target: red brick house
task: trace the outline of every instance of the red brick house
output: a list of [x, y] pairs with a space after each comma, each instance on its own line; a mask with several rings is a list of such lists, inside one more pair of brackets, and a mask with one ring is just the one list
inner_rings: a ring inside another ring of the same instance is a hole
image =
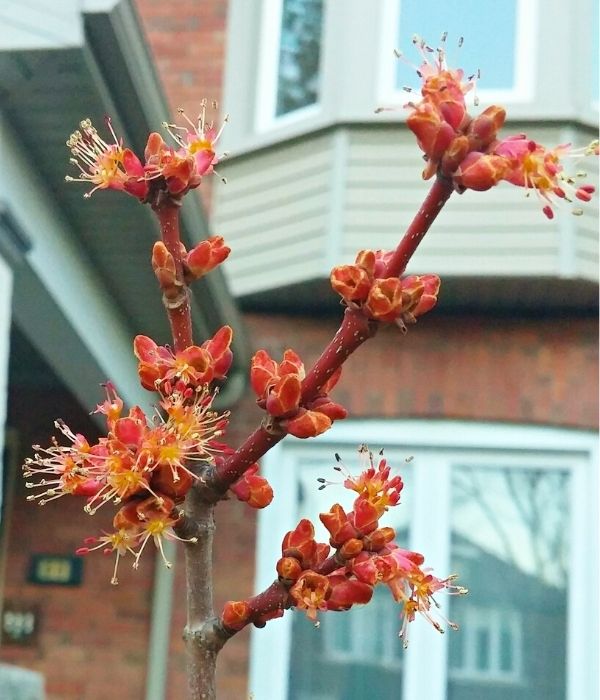
[[[463, 630], [442, 636], [416, 622], [408, 652], [399, 649], [394, 608], [379, 597], [369, 608], [325, 620], [318, 632], [291, 614], [250, 636], [246, 630], [227, 644], [220, 660], [219, 680], [222, 699], [246, 698], [249, 686], [256, 700], [358, 700], [369, 697], [481, 699], [595, 698], [597, 689], [598, 591], [598, 343], [597, 200], [577, 219], [564, 212], [551, 223], [521, 191], [509, 187], [452, 198], [415, 257], [409, 272], [436, 272], [443, 278], [440, 303], [404, 336], [385, 329], [349, 359], [334, 396], [349, 409], [350, 418], [316, 441], [285, 440], [262, 464], [276, 491], [275, 503], [257, 516], [236, 501], [218, 508], [216, 555], [217, 603], [244, 597], [271, 580], [281, 535], [304, 515], [315, 514], [341, 497], [334, 487], [316, 492], [316, 476], [329, 476], [333, 452], [340, 452], [350, 468], [358, 442], [384, 448], [405, 479], [404, 505], [390, 518], [409, 546], [424, 553], [437, 571], [459, 571], [474, 594], [449, 608]], [[170, 104], [194, 114], [200, 97], [216, 98], [232, 116], [223, 147], [232, 152], [219, 171], [229, 180], [202, 191], [212, 231], [224, 235], [234, 250], [224, 271], [253, 349], [265, 346], [274, 356], [291, 346], [310, 364], [336, 329], [342, 312], [326, 281], [331, 266], [352, 260], [359, 247], [391, 248], [424, 197], [419, 152], [399, 113], [372, 114], [375, 106], [406, 102], [400, 90], [411, 78], [394, 67], [392, 48], [409, 43], [411, 33], [438, 36], [443, 28], [466, 37], [459, 62], [482, 61], [481, 105], [501, 99], [513, 117], [507, 128], [526, 131], [543, 142], [590, 141], [597, 121], [598, 95], [593, 73], [595, 2], [580, 0], [576, 14], [557, 0], [497, 3], [482, 13], [470, 1], [459, 17], [444, 14], [453, 3], [421, 2], [386, 0], [367, 5], [357, 0], [209, 0], [172, 3], [137, 0], [137, 10]], [[55, 552], [70, 551], [87, 532], [85, 518], [69, 505], [31, 513], [15, 485], [4, 576], [4, 598], [37, 604], [41, 619], [36, 646], [2, 645], [0, 658], [45, 674], [48, 698], [105, 698], [117, 682], [132, 698], [184, 698], [182, 571], [166, 574], [146, 561], [144, 571], [126, 573], [117, 593], [108, 586], [110, 561], [87, 559], [83, 584], [76, 589], [24, 587], [24, 568], [41, 532], [51, 528]], [[11, 346], [13, 376], [7, 425], [18, 427], [21, 448], [45, 433], [60, 403], [62, 416], [84, 421], [76, 401], [60, 393], [61, 377], [48, 389], [36, 384], [23, 394], [31, 350], [23, 337]], [[261, 418], [248, 392], [236, 402], [230, 442], [235, 445]], [[34, 421], [28, 421], [32, 394], [38, 403]]]

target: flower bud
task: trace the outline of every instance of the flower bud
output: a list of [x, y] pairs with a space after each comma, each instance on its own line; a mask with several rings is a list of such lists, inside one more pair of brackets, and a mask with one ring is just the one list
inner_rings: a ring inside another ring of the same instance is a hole
[[376, 530], [363, 538], [363, 549], [376, 552], [379, 551], [395, 538], [395, 530], [390, 527], [384, 527]]
[[350, 609], [354, 604], [366, 604], [371, 600], [373, 593], [373, 587], [367, 583], [358, 580], [348, 579], [343, 576], [329, 576], [332, 587], [332, 591], [327, 601], [327, 610], [336, 611], [341, 611]]
[[436, 304], [441, 282], [439, 277], [434, 274], [426, 274], [417, 276], [410, 276], [403, 279], [402, 281], [404, 293], [410, 293], [410, 302], [406, 304], [405, 311], [411, 313], [415, 318], [431, 310]]
[[437, 109], [428, 102], [421, 102], [408, 117], [406, 123], [417, 138], [417, 142], [422, 151], [427, 155], [430, 160], [438, 162], [456, 135], [455, 129], [441, 117]]
[[152, 470], [151, 486], [154, 492], [162, 494], [176, 500], [182, 500], [193, 484], [193, 476], [186, 471], [178, 470], [175, 472], [169, 464], [157, 464]]
[[152, 256], [152, 267], [160, 287], [165, 293], [167, 297], [174, 296], [179, 292], [180, 284], [177, 279], [175, 260], [162, 241], [156, 241], [153, 247]]
[[323, 414], [327, 416], [331, 421], [340, 420], [346, 418], [348, 414], [347, 410], [339, 404], [334, 402], [327, 396], [321, 396], [308, 404], [308, 408]]
[[293, 557], [282, 557], [277, 563], [276, 568], [279, 577], [286, 582], [295, 582], [301, 574], [303, 569], [299, 561]]
[[258, 464], [254, 464], [244, 472], [243, 476], [234, 484], [229, 487], [230, 489], [240, 501], [245, 502], [251, 507], [259, 509], [263, 508], [269, 505], [273, 498], [273, 492], [272, 488], [266, 479], [258, 474]]
[[252, 615], [252, 610], [249, 604], [245, 601], [229, 601], [225, 603], [221, 619], [222, 624], [228, 629], [238, 631], [248, 624]]
[[392, 321], [398, 316], [402, 309], [403, 303], [403, 290], [401, 281], [397, 278], [388, 278], [384, 279], [376, 279], [371, 288], [366, 304], [366, 308], [374, 319], [382, 321]]
[[497, 133], [503, 125], [506, 117], [506, 111], [501, 106], [493, 105], [486, 109], [472, 120], [466, 132], [470, 146], [469, 150], [476, 151], [483, 151], [495, 140]]
[[295, 413], [299, 407], [301, 395], [301, 382], [297, 374], [287, 374], [276, 381], [269, 392], [266, 399], [266, 409], [269, 414], [275, 417], [279, 417], [288, 416]]
[[252, 388], [259, 399], [265, 398], [270, 384], [273, 383], [278, 375], [278, 364], [269, 355], [266, 350], [258, 350], [251, 359], [250, 376], [250, 381]]
[[203, 276], [223, 262], [228, 256], [231, 250], [229, 247], [224, 244], [224, 239], [220, 236], [213, 236], [201, 242], [188, 253], [185, 261], [187, 267], [194, 279], [198, 279]]
[[331, 419], [323, 413], [316, 411], [308, 410], [301, 408], [296, 416], [283, 422], [282, 426], [286, 429], [288, 433], [296, 437], [301, 438], [315, 437], [321, 434], [330, 428], [332, 424]]
[[361, 497], [356, 499], [354, 506], [354, 518], [353, 516], [354, 525], [360, 534], [366, 535], [377, 529], [379, 519], [383, 513], [371, 502]]
[[339, 550], [339, 553], [342, 558], [346, 560], [352, 559], [358, 555], [363, 549], [363, 544], [361, 540], [356, 538], [352, 538], [345, 542]]
[[231, 327], [227, 325], [220, 328], [211, 339], [204, 342], [201, 347], [208, 352], [212, 360], [212, 369], [214, 374], [214, 378], [220, 380], [224, 379], [231, 365], [233, 358], [233, 354], [230, 347], [233, 337], [233, 331]]
[[340, 546], [350, 539], [355, 538], [357, 534], [356, 528], [349, 522], [348, 517], [343, 508], [340, 504], [334, 504], [327, 513], [320, 513], [319, 518], [330, 534], [330, 541], [333, 547]]
[[445, 175], [451, 175], [457, 168], [466, 156], [470, 149], [469, 140], [466, 136], [460, 135], [455, 137], [442, 156], [440, 170]]
[[347, 302], [362, 302], [367, 298], [371, 283], [367, 271], [356, 265], [344, 265], [333, 268], [330, 277], [331, 287]]
[[315, 555], [317, 544], [314, 539], [314, 528], [309, 519], [302, 519], [298, 524], [294, 530], [288, 532], [284, 537], [282, 543], [282, 557], [293, 557], [299, 560], [301, 564], [309, 561]]
[[504, 157], [492, 154], [485, 154], [477, 152], [471, 152], [465, 158], [455, 172], [453, 178], [454, 182], [461, 190], [468, 189], [479, 191], [485, 191], [497, 184], [506, 175], [508, 168], [508, 162]]

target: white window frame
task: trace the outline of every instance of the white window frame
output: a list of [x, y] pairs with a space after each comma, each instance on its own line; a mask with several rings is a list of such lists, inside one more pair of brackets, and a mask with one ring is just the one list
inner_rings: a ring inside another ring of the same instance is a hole
[[[358, 662], [380, 668], [396, 669], [403, 666], [402, 649], [400, 644], [394, 646], [398, 629], [398, 620], [393, 616], [384, 616], [386, 611], [379, 601], [372, 600], [364, 610], [368, 618], [356, 616], [351, 617], [351, 623], [350, 650], [342, 650], [335, 647], [334, 629], [326, 624], [322, 625], [326, 642], [324, 650], [324, 655], [328, 663], [350, 664]], [[380, 656], [374, 656], [369, 652], [365, 653], [364, 640], [365, 634], [375, 627], [378, 634], [391, 643], [384, 645], [384, 653]], [[369, 606], [379, 606], [374, 612], [376, 616], [368, 619]], [[369, 629], [365, 629], [365, 620], [367, 624]], [[394, 653], [396, 648], [401, 654]], [[380, 593], [387, 594], [387, 590]], [[341, 616], [345, 613], [340, 613], [337, 617]]]
[[[441, 573], [448, 572], [450, 564], [450, 527], [451, 462], [482, 467], [497, 468], [500, 454], [502, 466], [570, 470], [570, 513], [571, 519], [567, 635], [567, 700], [600, 697], [600, 685], [597, 672], [599, 612], [598, 605], [599, 574], [598, 570], [599, 508], [598, 436], [591, 432], [548, 427], [453, 421], [372, 420], [338, 422], [326, 433], [312, 442], [288, 438], [271, 450], [262, 461], [263, 472], [273, 486], [275, 494], [273, 505], [259, 513], [257, 546], [256, 591], [262, 590], [272, 583], [283, 534], [295, 526], [302, 514], [297, 512], [301, 465], [320, 456], [342, 451], [350, 459], [360, 439], [372, 447], [401, 448], [407, 455], [416, 454], [412, 480], [414, 513], [411, 518], [410, 547], [426, 554], [426, 563]], [[293, 612], [269, 623], [266, 628], [252, 631], [250, 670], [250, 688], [256, 698], [287, 700]], [[412, 624], [409, 648], [404, 666], [403, 700], [445, 700], [447, 685], [447, 635], [438, 635], [421, 619]], [[337, 497], [332, 491], [332, 504]]]
[[283, 4], [284, 0], [262, 0], [262, 10], [260, 28], [258, 64], [258, 82], [257, 99], [255, 107], [255, 131], [261, 133], [277, 128], [284, 127], [318, 115], [321, 111], [322, 99], [324, 44], [325, 35], [326, 7], [327, 1], [323, 0], [323, 16], [320, 55], [318, 100], [314, 103], [294, 110], [280, 116], [276, 114], [280, 44], [281, 40], [281, 28]]
[[[537, 71], [538, 37], [538, 0], [516, 0], [515, 75], [515, 86], [511, 89], [485, 89], [485, 74], [477, 88], [477, 95], [481, 106], [497, 103], [508, 105], [519, 103], [531, 103], [535, 98], [535, 82]], [[413, 47], [397, 46], [398, 31], [402, 0], [383, 0], [385, 7], [382, 15], [383, 23], [381, 29], [380, 87], [379, 92], [382, 105], [403, 105], [410, 100], [405, 91], [395, 87], [396, 64], [391, 51], [394, 48], [405, 51], [408, 59], [418, 63], [419, 59], [417, 52], [410, 52]], [[435, 45], [439, 37], [424, 37]], [[418, 78], [415, 74], [415, 84], [410, 87], [418, 88]], [[467, 101], [471, 98], [472, 92], [467, 95]], [[455, 69], [462, 66], [450, 66]], [[468, 35], [464, 38], [468, 41]]]
[[[510, 610], [469, 605], [467, 600], [461, 626], [460, 633], [463, 638], [463, 663], [458, 667], [448, 665], [448, 676], [452, 679], [460, 680], [501, 682], [507, 684], [518, 684], [521, 680], [523, 651], [522, 616], [520, 611], [514, 609]], [[483, 670], [477, 668], [476, 660], [477, 642], [477, 631], [484, 628], [489, 632], [490, 640], [490, 668]], [[513, 651], [513, 668], [506, 672], [500, 668], [501, 641], [500, 639], [502, 628], [509, 629]]]

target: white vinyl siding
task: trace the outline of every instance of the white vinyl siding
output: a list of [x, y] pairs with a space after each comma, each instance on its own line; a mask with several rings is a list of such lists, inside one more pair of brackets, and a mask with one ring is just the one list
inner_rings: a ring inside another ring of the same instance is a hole
[[[225, 267], [233, 293], [239, 296], [318, 278], [327, 278], [332, 266], [353, 262], [357, 251], [365, 247], [393, 249], [422, 202], [431, 184], [420, 179], [423, 163], [411, 133], [401, 126], [379, 128], [359, 127], [334, 130], [277, 146], [239, 159], [225, 160], [219, 169], [228, 176], [228, 185], [216, 187], [214, 230], [225, 237], [233, 252]], [[524, 189], [503, 183], [487, 192], [470, 192], [452, 196], [420, 246], [409, 267], [409, 273], [434, 272], [443, 277], [545, 277], [598, 281], [598, 208], [596, 199], [584, 206], [584, 216], [573, 216], [568, 205], [558, 207], [559, 213], [554, 221], [547, 220], [535, 195], [526, 198]], [[581, 145], [590, 139], [587, 133], [570, 130], [568, 134], [555, 127], [537, 127], [530, 135], [546, 145], [571, 141]]]

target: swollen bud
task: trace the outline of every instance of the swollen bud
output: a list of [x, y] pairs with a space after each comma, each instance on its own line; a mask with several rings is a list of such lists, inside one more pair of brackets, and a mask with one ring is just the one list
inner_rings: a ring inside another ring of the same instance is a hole
[[466, 134], [469, 140], [470, 150], [475, 151], [484, 151], [496, 138], [498, 132], [503, 126], [506, 116], [506, 111], [501, 107], [493, 104], [472, 120], [467, 129]]
[[245, 601], [229, 601], [225, 603], [221, 619], [222, 624], [228, 629], [238, 631], [248, 624], [252, 614], [252, 610], [249, 604]]
[[223, 237], [219, 236], [214, 236], [203, 241], [190, 251], [186, 258], [185, 263], [190, 274], [193, 279], [198, 279], [206, 274], [224, 261], [228, 256], [231, 250], [228, 246], [225, 245]]
[[460, 191], [467, 189], [479, 191], [486, 191], [500, 182], [506, 174], [509, 166], [507, 159], [501, 156], [492, 154], [485, 154], [477, 152], [471, 152], [465, 158], [455, 172], [453, 178], [455, 184]]
[[282, 557], [277, 563], [276, 567], [278, 575], [284, 582], [289, 582], [290, 584], [296, 581], [303, 571], [301, 564], [295, 557]]
[[470, 149], [469, 139], [465, 135], [460, 135], [455, 137], [445, 152], [441, 160], [441, 165], [440, 170], [445, 175], [450, 175], [455, 171], [466, 156]]
[[180, 285], [177, 279], [175, 260], [162, 241], [156, 241], [153, 247], [152, 254], [152, 267], [160, 287], [164, 292], [167, 297], [178, 295]]

